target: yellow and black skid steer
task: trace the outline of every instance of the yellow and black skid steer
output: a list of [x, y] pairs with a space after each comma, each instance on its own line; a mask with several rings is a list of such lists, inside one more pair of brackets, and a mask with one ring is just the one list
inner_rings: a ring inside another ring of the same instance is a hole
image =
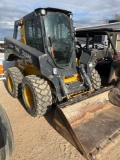
[[[119, 61], [120, 57], [111, 40], [111, 36], [118, 32], [111, 29], [99, 30], [95, 31], [88, 31], [82, 32], [78, 31], [75, 33], [73, 25], [72, 14], [70, 11], [54, 8], [38, 8], [31, 13], [23, 17], [22, 19], [15, 21], [14, 32], [13, 38], [11, 37], [5, 37], [5, 49], [8, 56], [7, 61], [15, 61], [15, 66], [8, 69], [6, 73], [6, 79], [8, 92], [15, 98], [19, 97], [23, 98], [24, 105], [27, 112], [33, 116], [42, 116], [46, 114], [46, 112], [50, 110], [52, 106], [55, 106], [55, 110], [53, 122], [56, 130], [75, 146], [88, 160], [92, 160], [96, 159], [99, 152], [101, 150], [116, 137], [118, 137], [120, 132], [120, 119], [119, 96], [119, 88], [120, 63]], [[100, 33], [108, 37], [106, 44], [101, 47], [97, 42], [96, 38]], [[80, 37], [87, 38], [84, 46], [77, 43], [77, 47], [76, 48], [75, 36], [79, 39]], [[20, 37], [17, 36], [20, 28]]]

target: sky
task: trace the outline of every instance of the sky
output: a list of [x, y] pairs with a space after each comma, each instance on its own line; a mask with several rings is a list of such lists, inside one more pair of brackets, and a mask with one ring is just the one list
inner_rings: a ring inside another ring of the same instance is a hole
[[2, 40], [7, 36], [11, 36], [13, 35], [14, 21], [19, 19], [23, 17], [25, 15], [33, 11], [37, 8], [41, 8], [50, 7], [64, 9], [71, 11], [72, 11], [73, 15], [74, 28], [75, 27], [84, 27], [93, 25], [97, 25], [105, 23], [106, 20], [109, 20], [114, 19], [115, 15], [116, 14], [120, 14], [120, 0], [73, 0], [0, 0], [0, 40]]

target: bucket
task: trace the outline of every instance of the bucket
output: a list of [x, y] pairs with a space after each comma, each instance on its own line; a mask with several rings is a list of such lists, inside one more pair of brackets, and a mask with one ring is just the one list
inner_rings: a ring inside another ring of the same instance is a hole
[[[104, 92], [101, 89], [101, 93], [93, 96], [94, 97], [89, 97], [82, 101], [80, 101], [71, 105], [68, 104], [65, 108], [61, 108], [58, 104], [55, 109], [53, 121], [55, 129], [73, 145], [74, 145], [79, 152], [88, 160], [98, 160], [100, 155], [101, 156], [102, 156], [101, 152], [107, 153], [108, 149], [116, 146], [117, 147], [115, 142], [117, 142], [117, 140], [120, 135], [120, 107], [115, 105], [110, 102], [108, 96], [110, 87], [107, 88], [109, 89]], [[115, 95], [117, 99], [117, 97], [119, 98], [120, 93]], [[114, 141], [114, 146], [113, 144]]]

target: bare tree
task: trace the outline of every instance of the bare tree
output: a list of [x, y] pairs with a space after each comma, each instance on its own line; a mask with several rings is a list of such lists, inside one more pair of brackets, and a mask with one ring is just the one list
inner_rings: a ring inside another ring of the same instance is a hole
[[120, 21], [120, 14], [118, 13], [116, 13], [115, 16], [115, 20]]

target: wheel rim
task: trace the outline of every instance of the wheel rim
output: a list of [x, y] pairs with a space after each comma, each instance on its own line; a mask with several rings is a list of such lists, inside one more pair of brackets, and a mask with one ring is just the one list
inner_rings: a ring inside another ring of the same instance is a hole
[[33, 108], [34, 104], [33, 95], [29, 87], [27, 86], [25, 86], [23, 91], [25, 103], [26, 103], [28, 107]]
[[11, 92], [13, 92], [13, 84], [12, 80], [10, 76], [8, 76], [8, 81], [7, 79], [8, 83], [8, 87]]

